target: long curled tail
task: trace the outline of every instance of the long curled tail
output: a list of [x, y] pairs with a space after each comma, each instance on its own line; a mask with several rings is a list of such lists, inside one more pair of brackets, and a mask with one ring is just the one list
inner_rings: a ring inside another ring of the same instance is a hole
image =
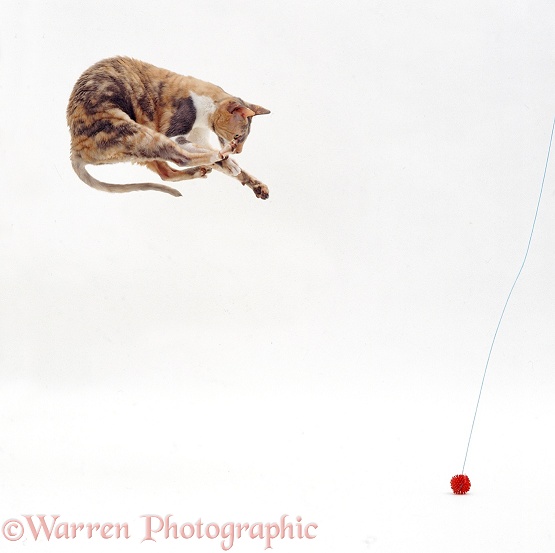
[[147, 183], [121, 184], [111, 184], [100, 181], [94, 178], [86, 169], [85, 164], [81, 158], [77, 156], [72, 156], [71, 160], [73, 168], [81, 180], [93, 188], [103, 191], [113, 193], [123, 193], [135, 191], [140, 191], [153, 190], [167, 193], [177, 197], [183, 196], [178, 190], [161, 184]]

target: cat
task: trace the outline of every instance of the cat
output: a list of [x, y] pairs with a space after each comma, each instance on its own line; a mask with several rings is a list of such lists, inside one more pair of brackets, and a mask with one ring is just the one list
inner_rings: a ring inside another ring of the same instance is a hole
[[[97, 62], [83, 73], [74, 86], [67, 108], [67, 120], [71, 137], [71, 162], [76, 173], [85, 183], [96, 189], [111, 192], [127, 192], [141, 190], [155, 190], [181, 197], [180, 191], [165, 185], [150, 183], [122, 184], [109, 184], [93, 178], [84, 167], [88, 164], [96, 165], [129, 161], [141, 164], [154, 171], [165, 181], [178, 181], [205, 177], [214, 169], [233, 177], [252, 189], [257, 197], [266, 200], [269, 196], [268, 187], [241, 169], [229, 156], [241, 152], [250, 131], [253, 116], [271, 113], [266, 109], [226, 93], [222, 88], [195, 78], [181, 75], [129, 57], [114, 57]], [[211, 130], [217, 135], [221, 148], [219, 152], [209, 144]], [[172, 168], [168, 161], [185, 168], [179, 170]]]

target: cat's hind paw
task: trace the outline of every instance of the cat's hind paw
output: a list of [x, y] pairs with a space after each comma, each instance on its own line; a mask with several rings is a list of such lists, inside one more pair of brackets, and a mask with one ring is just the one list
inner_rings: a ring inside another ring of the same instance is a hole
[[212, 168], [208, 166], [200, 166], [196, 168], [196, 173], [197, 171], [198, 178], [207, 178], [207, 175], [212, 172]]

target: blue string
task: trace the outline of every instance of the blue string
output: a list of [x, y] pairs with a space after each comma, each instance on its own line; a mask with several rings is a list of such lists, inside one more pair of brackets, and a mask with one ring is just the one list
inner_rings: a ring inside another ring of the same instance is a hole
[[505, 302], [490, 347], [480, 387], [479, 392], [469, 437], [461, 474], [464, 474], [464, 470], [467, 458], [475, 422], [481, 397], [485, 379], [495, 341], [508, 304], [516, 284], [521, 274], [527, 259], [531, 244], [537, 219], [545, 182], [555, 127], [555, 120], [554, 118], [548, 149], [540, 191], [532, 226], [525, 254], [522, 263]]

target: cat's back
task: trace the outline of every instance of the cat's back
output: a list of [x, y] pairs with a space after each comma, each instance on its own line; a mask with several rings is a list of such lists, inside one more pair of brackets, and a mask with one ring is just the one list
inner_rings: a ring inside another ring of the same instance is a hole
[[191, 92], [206, 96], [217, 101], [229, 96], [223, 89], [210, 83], [188, 76], [184, 76], [176, 73], [130, 57], [119, 56], [101, 60], [84, 71], [77, 81], [70, 96], [67, 112], [68, 123], [72, 126], [72, 120], [78, 117], [94, 117], [103, 113], [108, 109], [115, 108], [120, 109], [133, 120], [157, 128], [161, 126], [160, 119], [167, 119], [162, 112], [175, 110], [182, 99], [190, 96]]
[[77, 81], [72, 92], [72, 96], [80, 95], [102, 90], [111, 85], [117, 85], [132, 92], [134, 88], [146, 86], [180, 76], [170, 71], [130, 57], [112, 57], [97, 62], [83, 72]]
[[99, 61], [84, 71], [75, 84], [69, 100], [67, 114], [69, 123], [75, 114], [85, 112], [89, 117], [113, 107], [121, 110], [134, 120], [142, 119], [142, 114], [149, 120], [153, 120], [155, 111], [165, 83], [179, 76], [168, 71], [129, 57], [114, 57]]

